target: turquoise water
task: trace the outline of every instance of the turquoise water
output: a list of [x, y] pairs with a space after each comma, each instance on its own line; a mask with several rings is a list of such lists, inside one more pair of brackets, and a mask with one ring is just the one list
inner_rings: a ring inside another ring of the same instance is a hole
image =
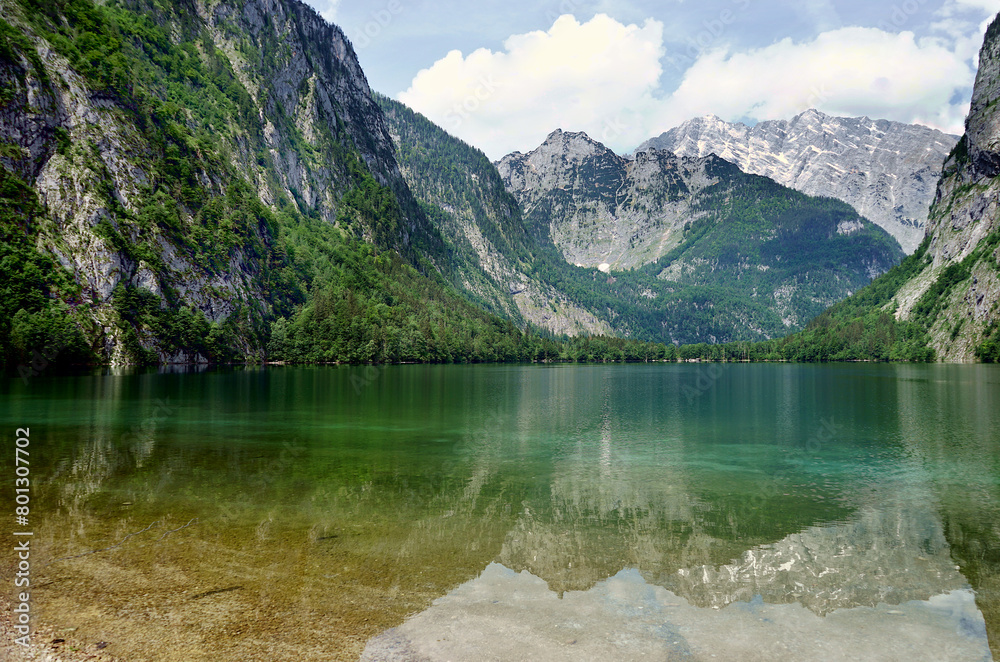
[[1000, 638], [1000, 371], [990, 366], [656, 365], [587, 366], [424, 366], [225, 369], [201, 372], [94, 374], [7, 380], [0, 392], [0, 418], [6, 428], [31, 427], [32, 529], [46, 565], [38, 570], [37, 619], [82, 640], [105, 641], [126, 659], [345, 659], [396, 649], [440, 659], [470, 659], [501, 644], [473, 632], [519, 637], [550, 659], [627, 658], [638, 650], [658, 650], [668, 659], [800, 659], [806, 645], [821, 659], [847, 659], [878, 650], [889, 659], [988, 659]]

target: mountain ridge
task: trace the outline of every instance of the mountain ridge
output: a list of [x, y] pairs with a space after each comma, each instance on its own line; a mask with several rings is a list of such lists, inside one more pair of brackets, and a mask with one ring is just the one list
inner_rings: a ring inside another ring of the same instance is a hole
[[390, 125], [404, 176], [417, 197], [427, 208], [429, 217], [448, 240], [464, 248], [455, 251], [457, 276], [466, 291], [473, 292], [488, 308], [556, 335], [607, 334], [613, 330], [600, 313], [580, 307], [564, 293], [538, 278], [533, 266], [539, 251], [525, 229], [517, 201], [507, 192], [495, 167], [481, 151], [451, 136], [428, 120], [399, 102], [375, 95]]
[[688, 156], [703, 156], [711, 152], [737, 165], [746, 172], [763, 175], [808, 194], [839, 198], [852, 205], [859, 213], [882, 227], [899, 240], [906, 253], [912, 253], [923, 238], [923, 230], [943, 161], [959, 138], [927, 127], [865, 117], [833, 117], [810, 108], [789, 120], [767, 120], [750, 127], [741, 123], [728, 123], [713, 115], [692, 119], [641, 144], [634, 153], [656, 148]]
[[540, 243], [552, 242], [568, 263], [605, 272], [616, 286], [627, 290], [660, 318], [666, 342], [681, 343], [772, 338], [803, 325], [826, 306], [862, 287], [874, 276], [887, 270], [903, 256], [896, 241], [841, 201], [809, 197], [762, 176], [750, 175], [718, 156], [686, 157], [659, 150], [642, 151], [629, 158], [620, 156], [583, 133], [554, 130], [536, 150], [504, 156], [497, 167], [507, 187], [521, 203], [526, 226]]
[[[537, 328], [556, 334], [613, 333], [625, 338], [687, 343], [760, 340], [785, 335], [886, 269], [901, 256], [892, 239], [840, 200], [805, 196], [716, 156], [686, 157], [655, 149], [620, 157], [582, 133], [554, 131], [537, 150], [505, 156], [497, 168], [472, 146], [453, 144], [437, 126], [412, 133], [416, 115], [375, 98], [344, 34], [297, 0], [199, 2], [134, 0], [96, 5], [89, 0], [17, 0], [0, 23], [0, 305], [0, 336], [5, 364], [60, 352], [68, 361], [118, 364], [276, 359], [297, 361], [506, 360], [563, 353], [555, 344], [522, 331]], [[916, 327], [928, 328], [940, 358], [991, 357], [997, 345], [996, 288], [987, 258], [995, 232], [994, 176], [1000, 166], [988, 90], [993, 62], [984, 49], [982, 81], [965, 137], [952, 149], [928, 224], [929, 237], [892, 276], [891, 303], [879, 298], [878, 331], [906, 336], [906, 351], [882, 356], [924, 357]], [[891, 330], [885, 316], [907, 323]]]

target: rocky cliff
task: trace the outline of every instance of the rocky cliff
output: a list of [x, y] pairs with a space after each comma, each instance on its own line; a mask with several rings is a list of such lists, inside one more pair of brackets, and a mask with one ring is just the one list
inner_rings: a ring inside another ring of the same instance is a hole
[[497, 165], [507, 187], [521, 201], [527, 221], [538, 237], [549, 237], [563, 253], [566, 260], [580, 266], [600, 266], [611, 271], [630, 269], [656, 260], [681, 243], [683, 226], [705, 215], [697, 206], [697, 194], [720, 180], [714, 171], [719, 165], [718, 159], [683, 158], [659, 151], [644, 152], [632, 160], [620, 157], [585, 134], [556, 130], [540, 146], [528, 154], [515, 153], [504, 157]]
[[990, 361], [1000, 360], [1000, 248], [1000, 210], [997, 202], [1000, 191], [997, 175], [1000, 171], [1000, 115], [996, 103], [1000, 96], [1000, 21], [999, 17], [988, 29], [980, 54], [978, 71], [965, 133], [947, 158], [929, 215], [926, 230], [926, 253], [921, 271], [901, 287], [893, 301], [898, 318], [920, 322], [930, 330], [931, 344], [940, 358], [949, 361], [969, 361], [977, 357]]
[[809, 110], [788, 121], [765, 121], [750, 127], [740, 123], [727, 123], [714, 116], [693, 119], [646, 142], [637, 149], [637, 153], [652, 149], [668, 150], [679, 155], [697, 157], [715, 154], [737, 165], [745, 172], [767, 176], [780, 183], [811, 195], [835, 197], [851, 205], [863, 216], [884, 228], [898, 240], [906, 253], [912, 253], [922, 240], [929, 206], [933, 198], [942, 163], [959, 138], [926, 127], [864, 117], [858, 118], [831, 117], [815, 110]]
[[[311, 276], [303, 271], [280, 238], [279, 217], [300, 215], [337, 226], [343, 233], [430, 264], [439, 264], [445, 247], [411, 195], [396, 163], [393, 143], [351, 46], [342, 33], [298, 0], [127, 2], [107, 7], [86, 2], [4, 1], [0, 34], [0, 156], [6, 192], [24, 186], [41, 211], [13, 233], [32, 260], [54, 258], [70, 285], [61, 294], [50, 289], [98, 360], [119, 363], [142, 361], [204, 361], [206, 357], [179, 342], [162, 342], [173, 322], [156, 311], [179, 312], [230, 339], [244, 357], [262, 357], [266, 320], [300, 302]], [[32, 343], [29, 331], [42, 325], [28, 305], [21, 321], [23, 354]], [[20, 204], [5, 196], [5, 208]]]
[[633, 301], [645, 298], [659, 320], [664, 338], [671, 342], [711, 342], [772, 338], [800, 327], [826, 306], [852, 293], [899, 261], [903, 254], [893, 238], [838, 200], [811, 198], [765, 178], [743, 173], [735, 165], [716, 156], [685, 157], [658, 150], [643, 151], [630, 158], [620, 157], [584, 134], [554, 131], [539, 148], [527, 154], [513, 153], [497, 164], [506, 186], [521, 204], [526, 224], [539, 243], [552, 242], [568, 263], [612, 274], [608, 282], [633, 287]]

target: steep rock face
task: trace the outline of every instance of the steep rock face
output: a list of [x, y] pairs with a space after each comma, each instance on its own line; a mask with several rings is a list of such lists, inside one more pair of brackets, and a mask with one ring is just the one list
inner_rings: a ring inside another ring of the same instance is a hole
[[699, 157], [713, 153], [737, 165], [745, 172], [767, 176], [783, 184], [811, 195], [835, 197], [851, 205], [862, 215], [885, 229], [898, 240], [906, 253], [912, 253], [923, 238], [927, 214], [944, 159], [957, 141], [956, 137], [926, 127], [882, 120], [832, 117], [810, 109], [788, 121], [764, 121], [751, 128], [740, 123], [727, 123], [715, 116], [693, 119], [641, 145], [636, 152], [654, 149], [668, 150], [679, 155]]
[[978, 347], [996, 333], [1000, 310], [1000, 212], [998, 206], [1000, 162], [1000, 114], [995, 103], [1000, 96], [1000, 23], [998, 18], [988, 29], [980, 54], [980, 62], [965, 133], [946, 160], [927, 222], [927, 264], [923, 271], [902, 286], [894, 300], [899, 318], [919, 320], [930, 328], [933, 347], [945, 361], [969, 361], [976, 357]]
[[[217, 46], [228, 56], [234, 71], [261, 110], [263, 135], [285, 190], [294, 188], [309, 206], [316, 206], [327, 220], [335, 221], [339, 189], [344, 188], [336, 164], [303, 160], [302, 150], [297, 148], [299, 138], [316, 148], [329, 138], [354, 146], [375, 178], [409, 202], [410, 196], [395, 160], [392, 140], [352, 47], [340, 28], [323, 20], [315, 11], [297, 0], [254, 0], [244, 3], [198, 1], [195, 6]], [[273, 195], [281, 191], [264, 191]]]
[[[102, 355], [114, 364], [128, 362], [124, 349], [124, 334], [111, 307], [112, 294], [119, 285], [140, 288], [159, 296], [165, 285], [179, 290], [185, 302], [201, 310], [212, 321], [224, 320], [241, 304], [260, 299], [260, 289], [254, 285], [260, 270], [237, 249], [224, 271], [202, 268], [193, 258], [159, 233], [149, 239], [157, 244], [164, 268], [154, 275], [149, 262], [116, 243], [117, 237], [133, 238], [117, 219], [116, 207], [131, 213], [139, 211], [144, 189], [154, 178], [148, 166], [154, 148], [144, 140], [133, 119], [114, 100], [96, 90], [48, 42], [28, 32], [34, 43], [31, 50], [21, 51], [0, 66], [0, 78], [13, 96], [0, 113], [0, 141], [21, 148], [6, 154], [2, 164], [32, 186], [48, 213], [37, 239], [37, 249], [52, 253], [81, 286], [80, 300], [93, 306], [91, 316], [99, 331], [94, 341]], [[218, 191], [222, 185], [203, 170], [196, 175]], [[65, 139], [61, 147], [53, 137], [61, 132]], [[108, 224], [115, 230], [109, 236]]]
[[379, 96], [378, 101], [383, 110], [398, 151], [403, 175], [417, 199], [434, 210], [429, 216], [441, 233], [455, 248], [452, 254], [457, 283], [489, 309], [519, 322], [526, 322], [556, 334], [610, 334], [611, 327], [592, 312], [573, 303], [567, 296], [539, 278], [532, 267], [538, 249], [525, 229], [517, 201], [506, 190], [494, 166], [482, 152], [452, 137], [429, 121], [398, 102]]
[[[279, 302], [275, 290], [289, 261], [261, 204], [273, 210], [287, 204], [376, 244], [413, 256], [415, 245], [432, 265], [440, 261], [444, 245], [414, 201], [396, 163], [393, 143], [351, 47], [342, 32], [297, 0], [148, 3], [136, 0], [119, 9], [87, 9], [112, 73], [90, 52], [90, 64], [76, 60], [58, 28], [82, 19], [64, 16], [61, 3], [48, 6], [41, 14], [28, 1], [6, 4], [0, 79], [6, 91], [0, 109], [0, 164], [35, 190], [47, 216], [32, 230], [36, 249], [54, 256], [81, 288], [73, 309], [99, 359], [119, 364], [138, 360], [124, 348], [136, 332], [132, 348], [153, 352], [160, 362], [202, 360], [157, 344], [149, 333], [123, 317], [114, 295], [125, 290], [154, 297], [146, 307], [189, 308], [215, 324], [230, 323], [246, 357], [261, 357], [260, 330]], [[386, 187], [397, 207], [396, 219], [382, 224], [343, 202], [345, 194], [360, 188]], [[251, 183], [249, 192], [233, 184], [237, 178]], [[232, 81], [212, 98], [208, 92]], [[121, 20], [135, 33], [112, 25]], [[212, 146], [197, 136], [211, 134]]]
[[747, 174], [718, 156], [684, 157], [656, 149], [638, 153], [631, 159], [618, 156], [584, 134], [556, 131], [536, 151], [506, 155], [497, 166], [506, 186], [521, 204], [526, 225], [539, 243], [553, 242], [567, 262], [612, 274], [607, 283], [631, 290], [632, 298], [626, 302], [661, 318], [662, 336], [672, 342], [712, 342], [776, 337], [805, 323], [825, 307], [854, 292], [903, 257], [896, 241], [839, 200], [811, 198], [763, 177]]
[[645, 152], [630, 160], [620, 157], [584, 134], [557, 130], [538, 148], [528, 154], [515, 153], [504, 157], [497, 166], [508, 188], [522, 204], [526, 219], [538, 237], [549, 237], [562, 252], [567, 261], [582, 266], [602, 266], [613, 271], [629, 269], [657, 260], [680, 243], [682, 226], [704, 215], [693, 207], [694, 195], [719, 181], [712, 172], [719, 164], [717, 159], [684, 158], [657, 151]]

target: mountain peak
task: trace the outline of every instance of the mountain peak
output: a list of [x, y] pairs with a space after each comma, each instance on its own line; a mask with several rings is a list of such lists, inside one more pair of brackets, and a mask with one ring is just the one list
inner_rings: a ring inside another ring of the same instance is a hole
[[569, 131], [565, 131], [558, 127], [548, 135], [542, 144], [553, 142], [580, 142], [600, 145], [600, 143], [591, 138], [586, 132], [581, 131], [577, 132]]
[[752, 174], [764, 175], [807, 194], [841, 199], [894, 236], [907, 252], [913, 252], [923, 238], [927, 212], [934, 195], [934, 185], [941, 172], [941, 164], [958, 139], [922, 126], [858, 118], [834, 117], [811, 108], [790, 119], [760, 122], [751, 128], [741, 123], [728, 123], [711, 116], [691, 120], [644, 143], [636, 150], [661, 149], [683, 156], [703, 157], [713, 153]]
[[[611, 150], [582, 131], [572, 132], [556, 129], [548, 135], [541, 145], [523, 156], [529, 159], [546, 158], [554, 154], [558, 154], [572, 161], [592, 157], [596, 155], [608, 155], [617, 158]], [[501, 161], [508, 160], [517, 153], [504, 156]]]
[[797, 115], [794, 119], [805, 117], [810, 118], [826, 119], [832, 117], [814, 108], [810, 108]]

